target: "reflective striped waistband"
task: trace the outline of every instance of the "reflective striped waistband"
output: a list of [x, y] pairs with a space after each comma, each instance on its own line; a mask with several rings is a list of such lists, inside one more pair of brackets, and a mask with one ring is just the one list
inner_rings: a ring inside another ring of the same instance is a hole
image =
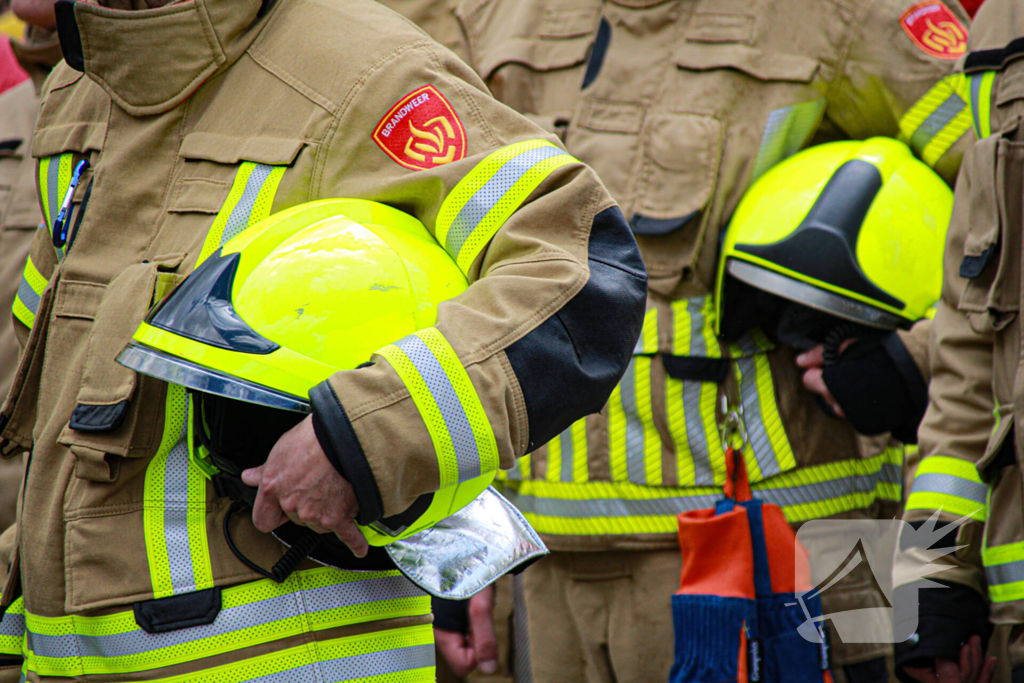
[[[507, 496], [524, 514], [538, 532], [551, 535], [606, 535], [676, 533], [677, 527], [675, 516], [680, 512], [711, 507], [722, 497], [721, 489], [713, 487], [673, 488], [639, 486], [625, 483], [593, 482], [578, 484], [525, 480], [511, 484]], [[900, 449], [893, 448], [873, 458], [850, 460], [800, 468], [763, 481], [753, 487], [755, 497], [780, 506], [791, 523], [824, 517], [869, 506], [877, 500], [896, 502], [901, 501], [902, 453]]]
[[138, 627], [132, 610], [103, 616], [81, 616], [45, 617], [26, 613], [20, 601], [11, 606], [0, 627], [0, 638], [12, 639], [20, 627], [25, 636], [24, 652], [29, 669], [41, 675], [66, 676], [123, 673], [162, 668], [296, 635], [352, 624], [408, 616], [424, 616], [430, 613], [430, 598], [396, 571], [356, 573], [324, 568], [297, 572], [283, 584], [263, 580], [224, 589], [220, 613], [212, 623], [165, 633], [149, 633]]

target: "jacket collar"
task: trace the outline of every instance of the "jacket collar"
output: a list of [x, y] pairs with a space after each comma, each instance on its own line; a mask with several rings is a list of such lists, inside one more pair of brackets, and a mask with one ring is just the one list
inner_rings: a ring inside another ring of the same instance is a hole
[[256, 38], [265, 21], [262, 0], [189, 0], [153, 9], [125, 10], [70, 0], [60, 0], [55, 7], [61, 47], [68, 65], [81, 71], [103, 88], [118, 105], [131, 115], [139, 116], [163, 113], [177, 106], [209, 79], [235, 62]]

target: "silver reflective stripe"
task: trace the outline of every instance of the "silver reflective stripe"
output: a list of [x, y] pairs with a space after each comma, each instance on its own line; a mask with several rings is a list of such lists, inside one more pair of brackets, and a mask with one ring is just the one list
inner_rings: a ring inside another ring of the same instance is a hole
[[164, 475], [164, 535], [174, 595], [196, 591], [195, 580], [188, 531], [188, 490], [189, 468], [193, 466], [190, 461], [188, 445], [188, 433], [191, 403], [190, 397], [186, 396], [185, 416], [179, 437], [167, 456]]
[[[59, 213], [61, 203], [63, 199], [63, 195], [60, 191], [59, 173], [61, 155], [51, 156], [47, 172], [47, 193], [49, 204], [49, 225], [47, 226], [52, 236], [53, 225]], [[59, 262], [63, 256], [63, 248], [54, 248]]]
[[539, 163], [552, 157], [567, 154], [561, 149], [551, 144], [528, 150], [506, 161], [485, 184], [470, 198], [459, 212], [448, 231], [444, 246], [453, 259], [458, 259], [461, 249], [476, 227], [515, 184], [524, 175]]
[[951, 475], [939, 473], [923, 473], [914, 478], [911, 488], [911, 494], [918, 493], [932, 493], [948, 495], [966, 499], [977, 503], [982, 506], [987, 506], [988, 488], [985, 484], [972, 481]]
[[241, 197], [235, 206], [226, 222], [220, 242], [221, 247], [247, 228], [251, 214], [259, 193], [274, 167], [266, 164], [257, 164], [248, 178]]
[[19, 286], [17, 294], [18, 299], [35, 315], [38, 311], [41, 296], [35, 292], [28, 280], [24, 276]]
[[937, 135], [959, 114], [965, 109], [966, 104], [958, 94], [953, 93], [934, 111], [928, 115], [911, 136], [910, 145], [917, 153], [921, 153], [930, 142]]
[[690, 356], [701, 357], [707, 357], [707, 345], [704, 335], [705, 317], [703, 313], [703, 308], [705, 301], [704, 297], [689, 299], [686, 304], [691, 320]]
[[714, 472], [710, 457], [710, 452], [701, 409], [702, 382], [690, 380], [683, 380], [683, 387], [682, 391], [687, 442], [689, 446], [694, 468], [695, 485], [714, 485]]
[[25, 616], [22, 614], [15, 614], [8, 611], [4, 615], [0, 624], [0, 635], [4, 636], [21, 637], [25, 634]]
[[404, 352], [421, 376], [442, 415], [452, 442], [456, 458], [459, 482], [463, 482], [481, 475], [480, 455], [478, 451], [475, 437], [461, 402], [446, 373], [431, 349], [417, 335], [410, 335], [395, 343]]
[[435, 650], [433, 644], [425, 644], [402, 648], [358, 655], [320, 662], [324, 683], [338, 683], [371, 677], [382, 676], [435, 665]]
[[1000, 585], [1024, 581], [1024, 559], [997, 565], [986, 566], [985, 571], [986, 577], [989, 585]]
[[559, 439], [561, 450], [561, 466], [560, 481], [569, 483], [573, 482], [574, 472], [574, 444], [573, 439], [572, 428], [571, 426], [559, 435]]
[[769, 115], [762, 138], [753, 173], [752, 181], [757, 179], [776, 164], [799, 151], [808, 140], [814, 131], [824, 106], [824, 99], [818, 99], [774, 110]]
[[767, 478], [781, 472], [771, 440], [763, 421], [757, 379], [756, 362], [753, 356], [735, 359], [741, 375], [741, 400], [744, 412], [744, 420], [748, 433], [750, 449], [754, 455], [761, 471], [762, 478]]
[[674, 515], [684, 511], [713, 507], [721, 497], [721, 493], [646, 499], [559, 499], [519, 494], [509, 490], [506, 495], [523, 513], [562, 518], [624, 517], [639, 516], [659, 516]]
[[799, 504], [823, 502], [848, 495], [860, 493], [873, 493], [880, 483], [899, 484], [901, 480], [901, 470], [898, 465], [885, 464], [877, 472], [779, 488], [761, 488], [755, 485], [754, 494], [756, 498], [782, 507]]
[[105, 658], [131, 656], [262, 626], [301, 615], [385, 600], [424, 596], [423, 592], [402, 576], [393, 576], [350, 582], [313, 589], [303, 590], [221, 610], [213, 623], [164, 633], [151, 634], [140, 629], [108, 636], [94, 636], [71, 634], [56, 636], [28, 633], [29, 646], [36, 656], [59, 658], [78, 657], [96, 657]]
[[645, 437], [643, 424], [638, 413], [636, 398], [636, 358], [629, 362], [626, 371], [620, 383], [620, 397], [626, 424], [625, 442], [628, 480], [633, 483], [646, 485], [645, 453]]

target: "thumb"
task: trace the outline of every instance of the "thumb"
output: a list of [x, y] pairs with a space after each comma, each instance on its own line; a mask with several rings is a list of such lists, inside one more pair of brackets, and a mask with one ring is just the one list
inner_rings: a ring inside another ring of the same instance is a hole
[[260, 466], [258, 467], [244, 470], [241, 475], [242, 480], [246, 485], [254, 487], [260, 487], [262, 480], [264, 466]]

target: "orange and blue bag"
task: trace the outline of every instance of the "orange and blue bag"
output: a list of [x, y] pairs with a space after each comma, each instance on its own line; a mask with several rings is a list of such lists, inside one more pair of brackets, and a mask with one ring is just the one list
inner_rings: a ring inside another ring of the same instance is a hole
[[678, 514], [679, 540], [683, 558], [680, 589], [672, 597], [675, 638], [675, 659], [669, 683], [832, 683], [819, 594], [811, 593], [809, 556], [778, 507], [753, 498], [743, 461], [731, 446], [726, 453], [728, 475], [723, 498], [712, 508]]

